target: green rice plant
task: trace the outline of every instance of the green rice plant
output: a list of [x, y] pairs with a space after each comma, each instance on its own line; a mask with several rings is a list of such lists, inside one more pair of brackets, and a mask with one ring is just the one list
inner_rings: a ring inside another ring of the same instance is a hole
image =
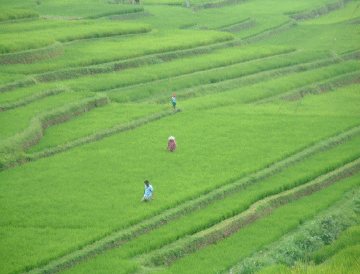
[[257, 249], [277, 239], [284, 233], [294, 228], [300, 223], [307, 219], [311, 218], [319, 212], [325, 209], [341, 198], [344, 193], [358, 186], [359, 173], [353, 177], [343, 180], [339, 183], [289, 204], [276, 210], [269, 217], [261, 219], [252, 225], [241, 230], [232, 236], [215, 245], [209, 247], [199, 251], [178, 261], [162, 273], [189, 273], [190, 268], [197, 273], [211, 273], [212, 270], [220, 271], [224, 271], [230, 268], [238, 259], [249, 255]]
[[[250, 204], [263, 198], [269, 195], [274, 195], [277, 191], [273, 192], [269, 189], [276, 189], [282, 182], [282, 184], [288, 180], [280, 179], [275, 175], [274, 179], [260, 182], [253, 186], [248, 187], [236, 194], [219, 201], [214, 201], [206, 207], [172, 221], [159, 228], [153, 230], [130, 241], [123, 245], [119, 249], [109, 252], [104, 256], [97, 257], [89, 264], [107, 268], [104, 264], [108, 263], [109, 257], [116, 258], [128, 259], [161, 247], [188, 235], [192, 235], [199, 231], [207, 228], [221, 221], [229, 218], [248, 208]], [[307, 160], [289, 168], [291, 170], [285, 170], [282, 174], [283, 178], [291, 178], [295, 181], [306, 173], [302, 165], [312, 165], [313, 163], [330, 164], [322, 160], [328, 158], [328, 154], [332, 153], [327, 151], [319, 155], [316, 155]], [[347, 158], [348, 148], [355, 146], [352, 141], [335, 148], [335, 154], [339, 157], [333, 157], [338, 160]], [[69, 273], [84, 273], [84, 269], [90, 268], [84, 264], [67, 272]], [[359, 143], [360, 137], [358, 137], [354, 142]], [[297, 173], [304, 174], [299, 176]], [[256, 194], [259, 197], [255, 198]]]
[[[15, 165], [24, 160], [24, 154], [23, 152], [36, 143], [43, 137], [43, 130], [48, 127], [58, 123], [64, 122], [73, 117], [94, 107], [107, 103], [107, 99], [103, 96], [99, 95], [79, 101], [70, 103], [62, 107], [53, 109], [47, 112], [35, 112], [37, 115], [31, 118], [26, 128], [21, 132], [11, 137], [1, 140], [0, 145], [0, 169], [8, 168]], [[60, 100], [56, 103], [64, 103], [64, 101]], [[11, 112], [9, 111], [4, 113]]]
[[10, 9], [5, 9], [7, 8], [3, 9], [2, 9], [0, 13], [0, 21], [5, 21], [18, 19], [29, 18], [34, 18], [39, 17], [39, 14], [31, 10]]
[[344, 8], [337, 10], [333, 11], [330, 13], [307, 21], [303, 23], [304, 25], [325, 24], [334, 24], [346, 22], [351, 20], [358, 19], [360, 16], [360, 11], [358, 7], [359, 3], [356, 2], [358, 1], [349, 1]]
[[221, 50], [218, 53], [214, 52], [212, 54], [208, 55], [195, 56], [191, 58], [187, 58], [176, 60], [170, 63], [158, 64], [136, 68], [109, 74], [104, 74], [84, 77], [66, 81], [63, 82], [74, 90], [83, 90], [102, 91], [126, 86], [135, 84], [144, 83], [156, 80], [163, 79], [180, 75], [187, 74], [208, 69], [220, 67], [232, 64], [281, 53], [286, 53], [294, 50], [290, 48], [263, 48], [259, 49], [249, 48], [233, 48], [235, 49]]
[[27, 153], [32, 153], [40, 151], [46, 148], [59, 146], [86, 136], [88, 136], [105, 129], [112, 128], [118, 125], [128, 123], [136, 119], [153, 114], [160, 111], [167, 109], [167, 107], [154, 105], [133, 104], [129, 105], [125, 104], [120, 105], [115, 103], [103, 107], [92, 110], [92, 111], [72, 119], [66, 123], [56, 125], [46, 129], [44, 137], [37, 145], [29, 149]]
[[190, 101], [183, 102], [183, 106], [188, 109], [205, 109], [231, 105], [231, 104], [244, 103], [248, 103], [268, 97], [280, 94], [287, 91], [298, 88], [318, 82], [333, 78], [333, 77], [353, 71], [357, 71], [359, 64], [355, 61], [348, 63], [349, 62], [332, 65], [322, 68], [316, 69], [295, 74], [282, 77], [272, 80], [264, 81], [257, 84], [216, 94], [207, 95], [205, 100], [202, 98], [195, 98]]
[[[49, 226], [56, 228], [75, 227], [80, 230], [84, 226], [104, 229], [103, 236], [119, 229], [127, 227], [210, 191], [269, 165], [306, 147], [310, 144], [347, 129], [357, 122], [352, 114], [336, 116], [339, 108], [330, 116], [326, 113], [327, 105], [334, 99], [327, 97], [331, 94], [321, 94], [319, 99], [323, 104], [323, 114], [313, 115], [306, 107], [297, 113], [279, 110], [279, 105], [255, 106], [243, 106], [199, 112], [181, 112], [151, 124], [107, 138], [102, 141], [84, 146], [10, 170], [2, 171], [1, 181], [12, 182], [10, 187], [3, 184], [1, 190], [7, 198], [3, 202], [8, 205], [2, 219], [4, 225], [13, 222], [22, 227]], [[152, 181], [157, 195], [154, 203], [140, 204], [144, 177]], [[166, 151], [167, 137], [171, 134], [177, 137], [178, 151], [170, 156]], [[38, 258], [50, 258], [40, 247], [38, 252]], [[93, 237], [83, 236], [83, 244], [95, 241]], [[344, 102], [339, 101], [339, 105], [345, 108], [353, 108]], [[207, 136], [207, 142], [198, 142], [200, 136]], [[15, 199], [14, 194], [22, 196], [21, 204]], [[230, 141], [241, 145], [229, 148]], [[147, 162], [146, 171], [138, 162]], [[24, 210], [22, 203], [34, 205]], [[169, 184], [170, 179], [163, 174], [167, 174], [176, 181]], [[33, 250], [31, 242], [24, 252]], [[311, 109], [311, 100], [303, 103]], [[18, 189], [21, 193], [12, 193], [10, 189]], [[46, 242], [40, 235], [37, 241]], [[216, 160], [212, 159], [209, 155], [217, 155]], [[199, 176], [200, 170], [206, 170], [203, 175]], [[21, 259], [14, 255], [13, 261]], [[34, 185], [29, 182], [40, 182]], [[31, 220], [24, 216], [32, 216]]]
[[4, 139], [12, 136], [22, 131], [29, 125], [29, 121], [35, 116], [43, 112], [51, 110], [72, 102], [86, 98], [91, 96], [94, 94], [88, 93], [64, 92], [66, 93], [61, 93], [55, 96], [48, 97], [41, 100], [36, 101], [24, 107], [10, 110], [0, 113], [1, 124], [2, 130], [1, 129], [0, 139]]
[[43, 48], [36, 50], [32, 50], [18, 53], [6, 54], [0, 55], [0, 64], [3, 65], [15, 64], [19, 63], [28, 64], [41, 61], [40, 60], [57, 58], [65, 53], [64, 49], [61, 43], [56, 42], [48, 47]]
[[50, 84], [46, 84], [42, 87], [44, 91], [39, 91], [40, 85], [33, 86], [30, 88], [17, 89], [16, 92], [11, 92], [10, 96], [2, 96], [5, 97], [0, 99], [4, 102], [0, 104], [0, 111], [4, 111], [27, 105], [32, 102], [39, 100], [45, 97], [52, 96], [65, 91], [66, 89], [62, 87], [58, 87], [58, 85]]
[[30, 2], [26, 0], [19, 0], [15, 1], [7, 0], [2, 0], [0, 4], [2, 8], [21, 9], [33, 9], [36, 5], [36, 3], [31, 1], [32, 2]]
[[343, 9], [345, 5], [351, 1], [347, 0], [343, 1], [341, 1], [333, 3], [330, 3], [325, 6], [319, 8], [304, 12], [304, 13], [297, 14], [290, 16], [292, 17], [299, 21], [307, 20], [319, 17], [319, 16], [327, 14], [332, 11], [340, 9]]
[[31, 85], [27, 87], [25, 87], [14, 89], [10, 91], [2, 92], [0, 95], [0, 105], [12, 104], [16, 104], [16, 102], [21, 101], [25, 101], [30, 97], [36, 96], [36, 95], [48, 90], [55, 89], [60, 85], [56, 83], [40, 83], [35, 85]]
[[7, 83], [16, 81], [17, 80], [24, 80], [25, 78], [25, 76], [21, 74], [4, 73], [0, 73], [0, 92], [2, 92], [4, 91], [4, 87]]
[[80, 18], [93, 19], [116, 14], [131, 13], [142, 11], [144, 10], [144, 7], [139, 5], [134, 6], [132, 5], [118, 5], [110, 4], [110, 1], [84, 0], [75, 1], [67, 0], [62, 1], [60, 0], [41, 0], [41, 3], [34, 8], [35, 11], [42, 15], [49, 16], [57, 17], [74, 18]]
[[[87, 237], [90, 235], [101, 237], [103, 232], [102, 229], [90, 228], [80, 230], [76, 228], [65, 228], [60, 229], [48, 227], [31, 227], [23, 228], [9, 225], [0, 227], [0, 232], [2, 236], [0, 240], [1, 246], [5, 248], [6, 246], [6, 250], [0, 257], [1, 267], [0, 271], [2, 274], [26, 272], [41, 265], [44, 261], [38, 260], [39, 254], [40, 256], [39, 250], [43, 250], [44, 252], [48, 253], [49, 257], [56, 258], [59, 253], [65, 255], [72, 250], [78, 248], [81, 244], [83, 237]], [[24, 264], [16, 262], [14, 259], [12, 250], [26, 250], [30, 245], [37, 246], [33, 251], [26, 254], [24, 253], [20, 255], [26, 263]], [[47, 239], [46, 243], [37, 241], [39, 236]], [[124, 266], [127, 265], [129, 270], [132, 263], [126, 263], [125, 261]], [[19, 239], [23, 239], [20, 242]]]
[[[42, 265], [103, 238], [115, 231], [133, 225], [189, 200], [200, 196], [263, 168], [328, 137], [358, 126], [358, 85], [351, 86], [352, 89], [340, 90], [322, 94], [309, 94], [295, 102], [288, 102], [278, 99], [259, 105], [242, 103], [277, 94], [278, 85], [281, 93], [287, 91], [286, 84], [291, 88], [304, 87], [337, 79], [336, 69], [340, 76], [359, 71], [351, 62], [343, 66], [331, 66], [333, 71], [311, 70], [314, 75], [302, 73], [298, 78], [281, 78], [287, 83], [272, 82], [264, 93], [247, 89], [250, 99], [235, 92], [228, 93], [232, 98], [223, 100], [224, 104], [215, 102], [223, 97], [202, 96], [201, 100], [178, 101], [179, 105], [184, 111], [158, 119], [129, 131], [46, 158], [11, 169], [3, 171], [0, 177], [1, 209], [1, 234], [6, 236], [0, 240], [2, 260], [7, 272], [23, 272]], [[269, 44], [258, 44], [265, 48], [271, 44], [306, 50], [310, 48], [330, 51], [334, 55], [357, 50], [355, 27], [340, 24], [313, 26], [306, 26], [299, 23], [299, 27], [293, 27], [283, 34], [268, 38]], [[264, 31], [268, 29], [267, 22], [273, 27], [281, 26], [281, 20], [287, 21], [286, 15], [320, 8], [333, 1], [274, 1], [250, 1], [218, 11], [228, 17], [213, 24], [214, 28], [234, 23], [236, 15], [243, 14], [256, 20]], [[162, 17], [160, 11], [168, 11], [167, 7], [159, 7], [155, 16], [135, 20], [152, 22], [153, 29], [171, 29], [194, 24], [207, 26], [211, 21], [196, 20], [200, 13], [178, 7]], [[32, 28], [38, 28], [37, 34], [44, 28], [42, 20], [28, 24], [7, 24], [1, 31], [5, 34], [26, 30], [30, 33], [36, 33]], [[157, 194], [155, 202], [145, 205], [139, 203], [145, 177], [153, 183]], [[119, 272], [120, 264], [124, 265], [124, 271], [135, 271], [138, 264], [111, 257], [106, 260], [108, 272]], [[276, 230], [279, 235], [309, 217], [301, 217], [297, 208], [292, 215], [280, 214], [280, 216], [299, 221], [287, 226], [287, 218], [272, 221], [275, 225], [283, 220], [283, 226]], [[233, 260], [239, 244], [233, 241], [234, 253], [228, 246], [220, 267], [228, 270], [231, 262], [223, 264], [227, 259]], [[178, 152], [170, 154], [165, 151], [168, 135], [176, 136], [178, 143]], [[308, 173], [309, 178], [322, 170], [317, 164], [302, 167], [313, 172]], [[48, 20], [49, 29], [56, 25], [66, 24], [70, 22]], [[43, 120], [50, 123], [66, 111], [61, 111]], [[317, 201], [323, 200], [328, 203], [332, 196], [317, 197]], [[278, 22], [267, 21], [266, 16], [279, 18]], [[267, 237], [266, 231], [256, 228], [248, 234], [258, 231]], [[91, 15], [90, 7], [84, 7], [84, 15]], [[347, 148], [354, 153], [358, 150], [356, 146]], [[334, 154], [334, 162], [344, 156]], [[195, 263], [190, 272], [202, 266]], [[16, 87], [16, 82], [1, 89]], [[212, 265], [208, 264], [209, 268], [206, 273], [213, 272]], [[92, 263], [87, 270], [88, 273], [96, 265]], [[23, 79], [17, 70], [12, 67], [14, 73]], [[8, 83], [10, 78], [6, 76], [3, 83]], [[224, 208], [224, 216], [231, 215]], [[107, 13], [100, 10], [96, 16]], [[220, 216], [208, 215], [215, 220]], [[189, 225], [189, 230], [198, 228]], [[336, 44], [332, 41], [347, 42]], [[309, 78], [308, 82], [299, 77]], [[335, 168], [330, 162], [329, 169]], [[61, 7], [58, 12], [65, 12]], [[139, 266], [140, 271], [147, 271]], [[264, 17], [263, 22], [257, 19]], [[42, 126], [39, 120], [38, 129]], [[18, 4], [26, 3], [20, 0]], [[260, 89], [260, 85], [254, 87]]]
[[19, 22], [5, 27], [6, 31], [0, 31], [1, 42], [0, 45], [0, 53], [6, 53], [37, 48], [52, 45], [55, 41], [66, 42], [80, 39], [104, 37], [136, 33], [143, 33], [148, 32], [152, 29], [150, 25], [132, 23], [128, 22], [114, 22], [106, 21], [94, 22], [90, 20], [70, 21], [56, 21], [44, 19], [38, 19], [40, 20], [25, 22]]
[[[292, 54], [282, 54], [282, 51], [278, 56], [274, 53], [266, 59], [265, 52], [262, 58], [240, 63], [198, 72], [194, 73], [152, 82], [145, 85], [136, 85], [107, 92], [110, 99], [118, 102], [122, 102], [143, 100], [149, 98], [157, 103], [167, 103], [169, 93], [177, 93], [179, 100], [184, 100], [193, 97], [202, 96], [204, 93], [219, 92], [242, 85], [237, 82], [231, 85], [228, 80], [258, 73], [264, 71], [269, 71], [288, 67], [322, 58], [327, 57], [327, 53], [323, 52], [296, 52]], [[215, 86], [214, 83], [224, 82], [223, 87], [219, 85]], [[233, 53], [237, 51], [221, 51], [224, 53]], [[246, 47], [242, 49], [246, 52]], [[262, 48], [257, 51], [262, 52]], [[248, 56], [251, 57], [251, 52]], [[302, 70], [305, 68], [302, 65]], [[296, 71], [295, 67], [293, 70]]]
[[262, 42], [259, 42], [260, 45], [289, 45], [295, 46], [299, 49], [309, 49], [316, 50], [322, 48], [330, 51], [335, 55], [343, 54], [359, 49], [358, 45], [354, 39], [352, 38], [356, 36], [356, 25], [349, 24], [345, 25], [341, 23], [333, 24], [317, 24], [316, 21], [310, 20], [312, 21], [299, 22], [297, 27], [293, 28], [291, 32], [286, 32], [282, 34], [276, 35], [276, 37], [271, 37]]
[[[122, 60], [139, 57], [146, 55], [155, 54], [179, 50], [185, 50], [232, 39], [232, 35], [223, 33], [196, 31], [189, 31], [178, 30], [174, 31], [161, 31], [138, 36], [128, 37], [113, 37], [106, 39], [100, 39], [80, 42], [69, 44], [64, 47], [66, 53], [54, 60], [50, 60], [35, 64], [26, 64], [8, 65], [0, 69], [7, 72], [21, 72], [27, 74], [41, 73], [46, 71], [70, 67], [85, 66], [104, 63], [118, 60]], [[151, 62], [163, 62], [158, 56], [154, 56]], [[129, 61], [128, 67], [136, 66], [136, 59], [133, 64]], [[111, 66], [109, 70], [113, 71], [117, 67]], [[106, 70], [106, 65], [103, 65], [105, 72]], [[56, 73], [61, 75], [61, 72], [57, 71]], [[182, 52], [177, 53], [181, 56]], [[173, 54], [176, 56], [176, 52]], [[69, 73], [73, 73], [71, 70]]]

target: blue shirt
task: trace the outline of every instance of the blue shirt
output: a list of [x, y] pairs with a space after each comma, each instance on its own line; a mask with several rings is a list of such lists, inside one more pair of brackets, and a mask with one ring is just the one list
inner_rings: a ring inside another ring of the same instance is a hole
[[176, 98], [175, 100], [175, 97], [172, 97], [172, 102], [175, 102]]
[[154, 190], [152, 186], [153, 185], [148, 184], [150, 185], [148, 186], [145, 185], [145, 196], [147, 197], [151, 197], [152, 195], [152, 193]]

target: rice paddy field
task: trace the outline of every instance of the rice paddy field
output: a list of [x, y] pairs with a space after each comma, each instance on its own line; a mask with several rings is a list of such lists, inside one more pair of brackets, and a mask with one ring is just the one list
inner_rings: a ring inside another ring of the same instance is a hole
[[[87, 274], [104, 273], [135, 274], [244, 273], [360, 273], [360, 26], [360, 0], [236, 0], [147, 0], [141, 1], [119, 0], [0, 0], [0, 274], [41, 273]], [[145, 179], [154, 187], [154, 200], [141, 202]], [[166, 150], [169, 136], [175, 136], [177, 151]], [[176, 93], [176, 108], [172, 106], [171, 98]]]

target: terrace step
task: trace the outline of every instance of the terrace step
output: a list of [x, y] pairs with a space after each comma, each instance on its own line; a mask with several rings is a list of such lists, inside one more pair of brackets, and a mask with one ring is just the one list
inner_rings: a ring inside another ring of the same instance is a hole
[[302, 197], [311, 195], [315, 192], [323, 189], [343, 179], [351, 176], [360, 171], [360, 158], [333, 171], [323, 175], [310, 182], [295, 188], [267, 198], [253, 204], [248, 210], [221, 222], [207, 229], [187, 237], [186, 240], [181, 239], [170, 244], [136, 258], [139, 263], [146, 267], [156, 267], [165, 265], [169, 266], [177, 260], [187, 255], [214, 244], [226, 238], [230, 237], [239, 230], [254, 223], [260, 219], [268, 216], [280, 207], [302, 198]]
[[[360, 135], [360, 126], [339, 135], [320, 142], [300, 152], [282, 160], [265, 169], [234, 182], [219, 188], [207, 194], [159, 214], [149, 219], [128, 228], [114, 233], [96, 242], [56, 260], [45, 266], [35, 269], [28, 273], [53, 273], [65, 268], [69, 267], [97, 254], [101, 253], [107, 250], [115, 248], [133, 239], [154, 229], [159, 228], [171, 221], [195, 211], [246, 188], [274, 175], [295, 164], [319, 152], [330, 149], [352, 138]], [[212, 227], [196, 234], [188, 238], [180, 248], [188, 252], [195, 246], [201, 244], [203, 240], [214, 239], [217, 241], [231, 234], [223, 233], [236, 224], [234, 228], [233, 232], [247, 224], [252, 220], [265, 216], [272, 210], [285, 203], [309, 194], [308, 191], [315, 191], [327, 186], [342, 178], [359, 171], [360, 165], [360, 159], [357, 159], [304, 185], [265, 199], [253, 205], [250, 209]], [[156, 251], [143, 255], [142, 260], [145, 265], [154, 265], [154, 260], [158, 260], [159, 256], [165, 258], [164, 264], [168, 260], [172, 261], [169, 254], [180, 254], [172, 248], [174, 244], [169, 244], [168, 246]], [[261, 211], [253, 211], [260, 205], [263, 206]]]

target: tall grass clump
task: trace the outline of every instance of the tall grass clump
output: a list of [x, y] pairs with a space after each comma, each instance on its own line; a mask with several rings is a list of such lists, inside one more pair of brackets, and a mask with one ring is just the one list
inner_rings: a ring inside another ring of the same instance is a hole
[[[242, 274], [253, 272], [258, 272], [262, 274], [270, 273], [281, 266], [285, 270], [289, 267], [295, 267], [300, 263], [304, 262], [309, 263], [313, 263], [313, 259], [323, 250], [335, 245], [339, 242], [342, 242], [342, 248], [336, 250], [340, 250], [344, 247], [344, 243], [348, 243], [351, 238], [353, 242], [348, 245], [358, 244], [356, 239], [357, 233], [347, 233], [350, 231], [358, 230], [359, 215], [355, 213], [357, 206], [352, 200], [358, 198], [358, 193], [350, 193], [343, 198], [339, 207], [335, 204], [319, 216], [299, 226], [296, 231], [285, 235], [278, 241], [262, 249], [231, 268], [233, 273]], [[345, 242], [339, 239], [346, 238]]]

